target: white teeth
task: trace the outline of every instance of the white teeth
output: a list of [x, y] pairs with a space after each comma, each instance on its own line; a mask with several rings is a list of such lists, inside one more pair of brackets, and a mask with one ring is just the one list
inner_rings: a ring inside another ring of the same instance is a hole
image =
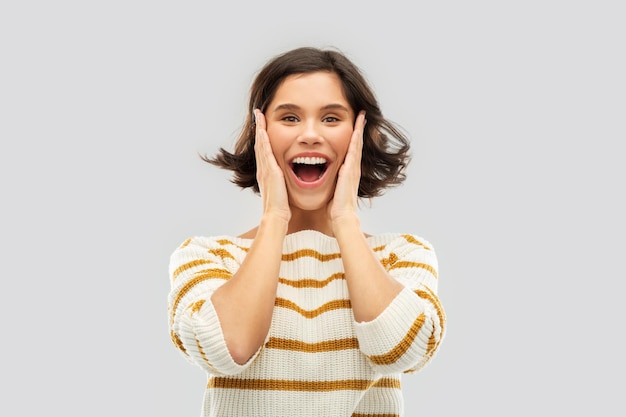
[[298, 157], [293, 160], [293, 163], [300, 164], [313, 165], [324, 164], [327, 162], [325, 158], [319, 157]]

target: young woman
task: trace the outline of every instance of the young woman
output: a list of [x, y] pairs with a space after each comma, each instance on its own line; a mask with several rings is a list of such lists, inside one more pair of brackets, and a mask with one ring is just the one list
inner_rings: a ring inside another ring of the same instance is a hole
[[404, 181], [409, 147], [408, 139], [382, 115], [374, 95], [358, 68], [339, 51], [299, 48], [275, 57], [262, 68], [251, 87], [249, 114], [233, 152], [221, 149], [215, 157], [205, 157], [205, 161], [234, 172], [233, 183], [260, 193], [264, 211], [257, 227], [237, 236], [192, 237], [173, 251], [170, 263], [169, 321], [172, 341], [188, 360], [205, 370], [208, 376], [203, 408], [204, 416], [338, 417], [403, 415], [400, 375], [420, 369], [431, 359], [443, 339], [445, 315], [437, 294], [437, 260], [431, 244], [414, 234], [391, 233], [372, 236], [362, 232], [358, 214], [358, 198], [371, 198]]

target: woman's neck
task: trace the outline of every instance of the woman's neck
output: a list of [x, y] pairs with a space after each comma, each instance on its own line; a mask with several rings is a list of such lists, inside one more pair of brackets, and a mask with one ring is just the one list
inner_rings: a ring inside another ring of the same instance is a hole
[[288, 227], [288, 234], [297, 232], [303, 230], [315, 230], [332, 237], [334, 236], [330, 219], [328, 215], [326, 207], [316, 210], [302, 210], [297, 208], [291, 207], [291, 218]]

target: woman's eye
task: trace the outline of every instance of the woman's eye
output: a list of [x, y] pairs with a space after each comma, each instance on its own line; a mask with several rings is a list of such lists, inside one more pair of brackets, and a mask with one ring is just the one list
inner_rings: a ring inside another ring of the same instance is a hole
[[294, 123], [298, 121], [298, 119], [294, 116], [286, 116], [281, 119], [284, 121], [290, 122]]
[[325, 118], [324, 117], [323, 121], [331, 123], [338, 122], [339, 120], [338, 118], [331, 116], [329, 116]]

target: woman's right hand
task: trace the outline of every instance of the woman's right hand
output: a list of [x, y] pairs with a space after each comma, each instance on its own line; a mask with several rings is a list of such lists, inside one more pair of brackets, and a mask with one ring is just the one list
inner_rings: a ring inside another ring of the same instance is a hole
[[263, 205], [263, 216], [273, 216], [288, 223], [291, 217], [284, 175], [274, 156], [266, 129], [266, 121], [264, 115], [259, 109], [255, 109], [254, 112], [256, 131], [255, 129], [255, 153], [257, 169], [257, 180]]

